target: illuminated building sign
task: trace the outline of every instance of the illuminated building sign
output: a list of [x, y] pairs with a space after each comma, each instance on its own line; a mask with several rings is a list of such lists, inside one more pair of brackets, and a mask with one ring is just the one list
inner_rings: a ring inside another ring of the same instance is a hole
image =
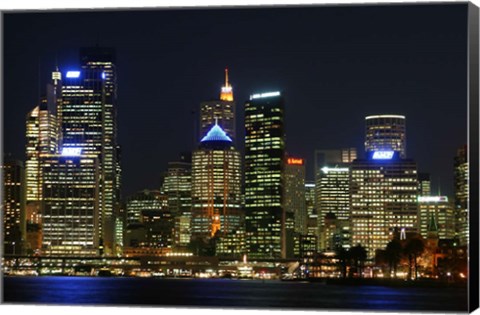
[[348, 172], [349, 170], [349, 168], [335, 168], [323, 167], [321, 170], [326, 174], [328, 174], [330, 172]]
[[368, 116], [365, 118], [366, 120], [371, 119], [388, 118], [392, 118], [405, 119], [405, 116], [401, 115], [371, 115], [373, 116]]
[[304, 164], [304, 160], [300, 158], [288, 158], [287, 163], [290, 165], [302, 165]]
[[275, 92], [268, 92], [259, 94], [255, 94], [250, 96], [250, 100], [254, 99], [270, 97], [277, 96], [281, 95], [279, 94], [281, 93], [277, 91]]
[[66, 77], [69, 78], [79, 78], [80, 76], [80, 71], [69, 71], [66, 73]]
[[67, 147], [62, 149], [62, 153], [60, 153], [64, 156], [80, 156], [82, 152], [82, 148], [71, 147]]
[[372, 159], [383, 160], [388, 160], [393, 158], [394, 152], [395, 151], [375, 151], [372, 156]]
[[448, 202], [448, 197], [446, 196], [419, 196], [418, 198], [418, 202]]
[[105, 80], [106, 76], [105, 71], [104, 73], [103, 71], [101, 75], [103, 80], [104, 78]]

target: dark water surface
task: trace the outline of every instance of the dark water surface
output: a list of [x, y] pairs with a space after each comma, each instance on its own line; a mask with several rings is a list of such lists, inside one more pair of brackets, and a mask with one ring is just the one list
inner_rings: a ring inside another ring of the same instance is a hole
[[419, 288], [405, 287], [328, 285], [316, 283], [269, 281], [218, 279], [169, 279], [147, 278], [101, 278], [79, 277], [4, 277], [3, 281], [4, 303], [33, 304], [96, 305], [154, 305], [172, 306], [176, 305], [187, 306], [213, 306], [245, 308], [290, 308], [325, 309], [417, 310], [429, 310], [466, 312], [467, 302], [467, 288]]

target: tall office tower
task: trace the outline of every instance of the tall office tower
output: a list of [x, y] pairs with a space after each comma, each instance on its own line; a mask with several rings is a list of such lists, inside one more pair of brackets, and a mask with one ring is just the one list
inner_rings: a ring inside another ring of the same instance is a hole
[[320, 173], [322, 168], [326, 166], [330, 166], [343, 163], [343, 164], [350, 163], [357, 158], [357, 152], [356, 148], [344, 148], [340, 149], [330, 149], [314, 150], [314, 161], [315, 181], [317, 181], [317, 177]]
[[220, 99], [202, 102], [200, 106], [200, 113], [199, 134], [200, 138], [205, 136], [215, 123], [217, 119], [218, 123], [235, 143], [236, 137], [236, 122], [235, 124], [236, 105], [234, 101], [232, 87], [228, 80], [228, 69], [225, 69], [225, 84], [221, 89]]
[[454, 161], [455, 204], [456, 233], [461, 245], [467, 245], [469, 241], [469, 223], [468, 219], [469, 189], [469, 166], [467, 157], [468, 153], [467, 146], [465, 145], [458, 149]]
[[42, 157], [43, 187], [42, 213], [43, 217], [43, 233], [42, 250], [44, 255], [60, 256], [97, 255], [102, 250], [99, 240], [98, 228], [99, 222], [99, 183], [100, 173], [97, 154], [83, 154], [80, 148], [64, 147], [61, 154], [47, 154]]
[[163, 185], [161, 190], [165, 195], [167, 199], [167, 209], [171, 212], [175, 222], [174, 247], [183, 247], [189, 244], [191, 237], [191, 195], [192, 191], [191, 174], [191, 154], [181, 154], [179, 161], [169, 163], [167, 171], [164, 177]]
[[115, 210], [119, 205], [120, 184], [119, 180], [120, 168], [118, 156], [120, 151], [116, 141], [116, 77], [115, 54], [113, 49], [97, 47], [93, 48], [85, 48], [80, 50], [81, 69], [76, 71], [68, 71], [63, 81], [61, 106], [57, 109], [61, 132], [61, 148], [81, 148], [83, 153], [89, 155], [94, 154], [98, 156], [100, 181], [100, 214], [99, 222], [100, 242], [105, 248], [105, 255], [112, 254], [115, 219], [114, 216]]
[[285, 157], [284, 108], [284, 99], [280, 92], [266, 92], [268, 93], [250, 95], [250, 100], [245, 105], [245, 126], [246, 130], [245, 143], [245, 176], [246, 246], [248, 255], [253, 258], [286, 258], [285, 213], [283, 205], [283, 188]]
[[8, 156], [6, 156], [1, 167], [1, 171], [3, 178], [2, 205], [3, 211], [2, 215], [3, 219], [3, 253], [8, 254], [18, 255], [22, 254], [23, 248], [23, 241], [26, 235], [25, 214], [24, 167], [22, 162], [18, 160], [15, 160]]
[[307, 216], [309, 217], [316, 214], [315, 205], [315, 182], [313, 181], [305, 181], [305, 198], [306, 204]]
[[328, 226], [325, 225], [326, 221], [325, 218], [329, 215], [335, 217], [335, 223], [339, 230], [347, 230], [342, 233], [347, 233], [349, 229], [350, 215], [350, 171], [349, 164], [344, 164], [340, 163], [335, 165], [327, 166], [322, 167], [317, 177], [316, 188], [316, 207], [318, 216], [319, 242], [319, 250], [333, 249], [325, 247], [325, 244], [331, 244], [332, 240], [328, 239], [332, 234], [327, 233]]
[[56, 121], [56, 117], [48, 110], [46, 99], [41, 99], [41, 104], [28, 113], [26, 121], [26, 138], [27, 136], [25, 169], [26, 175], [26, 203], [41, 201], [41, 177], [39, 160], [42, 154], [53, 154], [57, 152], [57, 139], [58, 133]]
[[27, 114], [26, 121], [26, 158], [25, 165], [26, 187], [26, 205], [27, 219], [30, 224], [40, 224], [41, 220], [40, 205], [42, 193], [41, 189], [42, 185], [42, 181], [40, 159], [43, 154], [52, 154], [57, 153], [58, 139], [58, 127], [55, 113], [57, 108], [61, 103], [61, 74], [57, 68], [52, 73], [51, 81], [47, 84], [45, 96], [41, 97], [40, 104]]
[[418, 173], [418, 192], [419, 196], [430, 196], [431, 194], [431, 187], [430, 174], [426, 173]]
[[140, 223], [142, 218], [142, 211], [148, 211], [146, 210], [157, 211], [162, 211], [162, 199], [161, 195], [162, 193], [158, 190], [150, 190], [146, 189], [138, 192], [128, 197], [126, 203], [126, 214], [127, 216], [126, 221], [127, 225], [133, 224]]
[[428, 195], [426, 196], [418, 196], [420, 223], [420, 232], [423, 238], [427, 239], [430, 226], [434, 223], [439, 239], [453, 239], [455, 236], [455, 216], [453, 204], [449, 201], [447, 196], [433, 196]]
[[391, 150], [400, 152], [400, 158], [406, 158], [406, 131], [405, 116], [399, 115], [372, 115], [365, 118], [366, 127], [365, 132], [366, 137], [365, 140], [365, 152], [382, 151], [386, 151]]
[[305, 182], [305, 195], [307, 215], [307, 234], [316, 236], [318, 238], [319, 234], [318, 227], [318, 217], [317, 212], [315, 208], [315, 182]]
[[294, 232], [306, 235], [307, 233], [307, 220], [308, 218], [306, 206], [305, 185], [305, 166], [304, 159], [301, 158], [289, 157], [285, 165], [284, 190], [284, 207], [285, 211], [293, 214], [294, 222]]
[[192, 159], [192, 239], [200, 238], [206, 240], [218, 235], [217, 232], [224, 236], [235, 232], [242, 227], [241, 194], [241, 155], [234, 147], [231, 139], [219, 125], [215, 124], [201, 141], [198, 149], [193, 152]]
[[375, 250], [384, 248], [388, 242], [392, 239], [393, 231], [397, 229], [406, 233], [418, 233], [418, 211], [417, 196], [418, 192], [417, 169], [416, 163], [410, 159], [400, 159], [400, 152], [388, 151], [375, 151], [370, 153], [367, 159], [357, 159], [351, 165], [351, 184], [350, 188], [351, 200], [351, 224], [352, 242], [354, 246], [359, 243], [367, 249], [369, 259], [375, 256]]

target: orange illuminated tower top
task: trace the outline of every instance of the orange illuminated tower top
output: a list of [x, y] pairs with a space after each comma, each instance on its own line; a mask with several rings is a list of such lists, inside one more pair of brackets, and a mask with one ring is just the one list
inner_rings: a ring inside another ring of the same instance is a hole
[[229, 84], [228, 79], [228, 68], [226, 68], [225, 71], [225, 84], [221, 89], [220, 100], [225, 101], [233, 101], [233, 93], [232, 86]]

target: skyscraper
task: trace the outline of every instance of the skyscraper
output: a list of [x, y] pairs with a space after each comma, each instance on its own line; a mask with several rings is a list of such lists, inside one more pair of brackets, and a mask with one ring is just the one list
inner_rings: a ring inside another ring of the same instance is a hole
[[40, 104], [27, 114], [26, 121], [26, 157], [25, 166], [26, 188], [26, 208], [27, 218], [30, 224], [41, 224], [41, 211], [42, 187], [41, 156], [47, 154], [53, 154], [57, 153], [58, 147], [58, 139], [59, 135], [57, 119], [55, 114], [57, 108], [61, 103], [61, 74], [57, 68], [52, 73], [51, 82], [47, 84], [46, 95], [41, 97]]
[[192, 159], [192, 239], [199, 238], [207, 240], [215, 236], [233, 233], [242, 227], [241, 190], [241, 155], [234, 147], [231, 139], [219, 125], [215, 124], [200, 142], [198, 149], [193, 152]]
[[285, 166], [284, 197], [284, 203], [285, 211], [293, 214], [294, 222], [294, 232], [302, 234], [307, 234], [307, 214], [305, 194], [305, 164], [302, 158], [289, 157]]
[[179, 161], [172, 162], [168, 163], [168, 168], [163, 180], [162, 191], [166, 196], [167, 200], [167, 208], [172, 214], [175, 223], [174, 246], [177, 247], [187, 246], [191, 238], [191, 196], [192, 192], [191, 171], [191, 153], [187, 154], [182, 154]]
[[116, 140], [116, 80], [115, 51], [109, 48], [96, 47], [80, 49], [81, 70], [68, 71], [64, 77], [62, 89], [62, 101], [57, 113], [61, 130], [61, 148], [81, 148], [83, 153], [87, 155], [95, 154], [98, 158], [100, 175], [100, 188], [99, 221], [100, 241], [105, 247], [105, 251], [107, 255], [112, 253], [115, 219], [114, 220], [115, 209], [119, 206], [120, 182], [119, 147]]
[[418, 197], [419, 209], [419, 216], [420, 218], [419, 223], [421, 236], [426, 239], [428, 236], [429, 228], [432, 224], [432, 219], [435, 225], [439, 239], [453, 239], [455, 235], [455, 216], [453, 204], [449, 201], [447, 196], [433, 196], [427, 195]]
[[461, 245], [467, 245], [469, 241], [469, 225], [468, 216], [469, 180], [468, 173], [469, 175], [469, 166], [467, 157], [468, 153], [467, 146], [465, 145], [458, 149], [454, 161], [455, 208], [456, 228], [456, 234], [459, 239]]
[[417, 200], [418, 188], [416, 163], [409, 159], [400, 159], [400, 152], [386, 151], [374, 151], [365, 159], [357, 159], [351, 165], [351, 184], [350, 188], [351, 200], [351, 223], [352, 243], [353, 247], [359, 243], [367, 249], [369, 259], [375, 256], [375, 249], [383, 249], [392, 238], [395, 229], [403, 230], [407, 233], [418, 233], [418, 207]]
[[202, 102], [200, 106], [200, 119], [199, 128], [200, 138], [205, 136], [217, 120], [218, 123], [235, 143], [236, 137], [236, 121], [235, 117], [236, 113], [236, 105], [233, 96], [233, 90], [228, 78], [228, 69], [225, 69], [225, 85], [221, 88], [220, 99]]
[[247, 252], [250, 257], [261, 258], [281, 258], [286, 256], [285, 219], [285, 213], [283, 205], [283, 183], [285, 158], [284, 109], [284, 99], [280, 92], [266, 92], [268, 93], [250, 95], [250, 99], [245, 105], [245, 126], [246, 130], [245, 143], [245, 178], [246, 244]]
[[375, 151], [388, 150], [396, 151], [400, 152], [400, 158], [406, 158], [406, 131], [405, 116], [399, 115], [373, 115], [365, 117], [366, 128], [365, 131], [366, 138], [365, 139], [365, 150], [367, 153]]
[[5, 155], [1, 171], [3, 178], [2, 204], [3, 230], [3, 252], [6, 254], [11, 254], [18, 255], [22, 254], [23, 241], [25, 238], [26, 233], [25, 218], [25, 193], [24, 188], [25, 184], [24, 179], [24, 167], [21, 161], [13, 159]]
[[305, 197], [306, 201], [307, 219], [307, 234], [316, 236], [318, 238], [319, 234], [318, 227], [318, 217], [316, 208], [315, 195], [315, 182], [305, 182]]
[[357, 148], [343, 148], [341, 149], [319, 149], [314, 151], [314, 175], [317, 182], [317, 175], [319, 175], [322, 168], [326, 166], [333, 166], [340, 163], [350, 163], [357, 158]]
[[316, 206], [318, 217], [318, 221], [320, 250], [332, 249], [334, 248], [327, 248], [325, 244], [332, 244], [331, 236], [335, 234], [336, 230], [330, 234], [331, 227], [325, 224], [332, 218], [335, 218], [336, 227], [340, 233], [347, 234], [349, 229], [350, 215], [350, 164], [341, 163], [337, 164], [330, 164], [330, 166], [323, 166], [317, 176], [316, 191]]
[[418, 186], [419, 196], [427, 196], [431, 195], [431, 185], [430, 174], [426, 173], [418, 173]]
[[28, 113], [26, 123], [26, 138], [27, 136], [25, 169], [26, 173], [26, 203], [41, 201], [41, 173], [40, 158], [42, 154], [53, 154], [57, 152], [57, 142], [58, 134], [56, 118], [48, 109], [46, 99], [42, 99], [41, 104]]
[[61, 154], [47, 154], [42, 157], [42, 171], [43, 175], [42, 192], [42, 216], [43, 238], [42, 245], [43, 255], [51, 255], [72, 256], [83, 255], [87, 256], [96, 255], [102, 250], [99, 240], [99, 197], [100, 193], [99, 184], [100, 173], [97, 154], [83, 154], [80, 148], [67, 147], [63, 149]]
[[127, 217], [126, 219], [127, 225], [131, 224], [140, 223], [142, 218], [142, 211], [146, 211], [150, 210], [155, 211], [161, 211], [162, 207], [161, 192], [157, 190], [150, 190], [146, 189], [136, 193], [132, 195], [127, 198], [126, 207], [126, 213]]

